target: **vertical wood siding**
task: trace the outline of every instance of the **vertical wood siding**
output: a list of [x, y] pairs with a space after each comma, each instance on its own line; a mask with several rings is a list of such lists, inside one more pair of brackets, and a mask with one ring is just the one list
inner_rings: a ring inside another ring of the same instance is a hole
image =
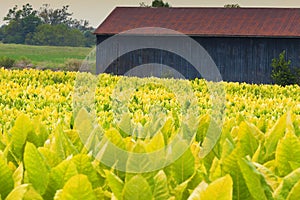
[[[271, 64], [273, 58], [278, 57], [280, 53], [284, 50], [287, 52], [286, 57], [292, 61], [292, 65], [295, 66], [300, 67], [300, 38], [274, 38], [252, 37], [191, 37], [205, 48], [216, 64], [221, 74], [224, 81], [228, 81], [254, 83], [272, 83], [271, 76], [272, 69]], [[132, 68], [143, 64], [154, 63], [166, 65], [175, 69], [188, 78], [202, 77], [189, 62], [180, 56], [167, 51], [155, 49], [141, 49], [123, 55], [119, 55], [118, 59], [114, 60], [109, 66], [105, 72], [122, 75]], [[97, 35], [97, 44], [99, 44], [110, 36]], [[97, 49], [97, 59], [101, 58], [98, 54], [109, 53], [109, 51], [103, 52], [99, 49]], [[118, 51], [118, 47], [117, 45], [110, 51]], [[193, 49], [190, 49], [191, 57], [195, 56], [193, 53]], [[174, 42], [176, 42], [176, 37], [173, 37]]]

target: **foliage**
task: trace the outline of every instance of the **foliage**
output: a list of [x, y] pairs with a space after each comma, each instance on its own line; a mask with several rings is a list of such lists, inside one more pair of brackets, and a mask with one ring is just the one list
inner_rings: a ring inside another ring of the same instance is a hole
[[151, 6], [147, 4], [144, 2], [139, 3], [140, 7], [171, 7], [171, 5], [167, 2], [162, 1], [164, 0], [153, 0], [151, 4]]
[[49, 4], [43, 4], [39, 11], [39, 16], [41, 19], [43, 23], [53, 25], [63, 24], [70, 25], [68, 24], [72, 23], [72, 19], [70, 18], [72, 15], [72, 13], [68, 12], [69, 6], [70, 5], [63, 6], [62, 9], [52, 9]]
[[[93, 29], [86, 20], [71, 19], [72, 13], [68, 12], [69, 6], [67, 5], [60, 9], [52, 9], [49, 4], [44, 4], [39, 11], [33, 9], [33, 8], [30, 4], [26, 4], [20, 9], [16, 6], [9, 10], [8, 14], [4, 19], [8, 23], [1, 28], [2, 35], [0, 39], [4, 43], [30, 44], [39, 45], [43, 44], [48, 45], [61, 46], [65, 45], [70, 46], [93, 46], [95, 41], [91, 39], [91, 33]], [[52, 34], [49, 36], [44, 36], [50, 33]], [[68, 40], [67, 43], [63, 41]], [[58, 33], [58, 36], [54, 35]]]
[[167, 2], [163, 2], [163, 0], [153, 0], [151, 6], [154, 7], [170, 7], [169, 3]]
[[75, 29], [71, 29], [67, 26], [63, 24], [55, 25], [43, 24], [38, 27], [36, 31], [32, 34], [27, 35], [25, 42], [27, 44], [33, 45], [52, 46], [84, 46], [85, 44], [85, 39], [83, 35], [79, 30]]
[[16, 61], [15, 65], [13, 66], [19, 69], [22, 68], [32, 67], [32, 61], [28, 58], [24, 56], [23, 56], [19, 59], [21, 60]]
[[272, 69], [272, 71], [271, 76], [275, 83], [276, 84], [283, 86], [288, 85], [295, 84], [297, 79], [296, 80], [296, 76], [293, 71], [291, 67], [291, 62], [290, 60], [286, 60], [285, 51], [281, 52], [283, 53], [280, 53], [279, 58], [276, 58], [272, 59], [272, 65], [271, 63]]
[[224, 8], [240, 8], [240, 5], [238, 4], [226, 4], [225, 3]]
[[[300, 159], [299, 155], [300, 141], [300, 128], [299, 85], [283, 87], [266, 85], [253, 85], [233, 83], [224, 83], [226, 90], [226, 115], [221, 136], [213, 150], [204, 158], [198, 157], [203, 137], [195, 137], [187, 151], [171, 165], [150, 173], [127, 173], [116, 170], [102, 164], [89, 153], [77, 133], [81, 130], [88, 130], [88, 114], [83, 112], [83, 118], [72, 119], [72, 96], [76, 72], [58, 72], [31, 70], [16, 71], [0, 69], [0, 126], [0, 193], [2, 199], [170, 199], [295, 199], [299, 198]], [[143, 85], [136, 89], [128, 105], [132, 124], [139, 124], [139, 129], [146, 131], [151, 119], [148, 111], [150, 105], [160, 105], [165, 108], [170, 120], [154, 137], [143, 138], [122, 134], [123, 127], [133, 131], [125, 119], [122, 124], [113, 120], [113, 111], [111, 103], [111, 95], [121, 77], [101, 74], [95, 97], [97, 117], [103, 135], [110, 136], [111, 141], [128, 151], [149, 152], [160, 148], [177, 134], [174, 124], [175, 120], [173, 113], [179, 108], [174, 94], [160, 86], [160, 83], [179, 84], [181, 80], [153, 79], [153, 83]], [[190, 83], [199, 102], [200, 121], [198, 133], [204, 136], [205, 128], [209, 123], [210, 97], [206, 81], [197, 79]], [[137, 78], [128, 78], [126, 84], [130, 85]], [[163, 121], [159, 116], [157, 121]], [[82, 123], [81, 119], [87, 119]]]
[[3, 26], [0, 26], [0, 41], [1, 43], [4, 37], [4, 29], [5, 25], [1, 25]]
[[17, 5], [10, 9], [7, 15], [4, 19], [4, 21], [8, 21], [9, 22], [7, 26], [4, 26], [3, 31], [3, 37], [2, 41], [5, 43], [13, 43], [22, 44], [25, 42], [25, 38], [27, 34], [35, 31], [37, 27], [41, 24], [41, 20], [40, 19], [37, 15], [37, 11], [33, 10], [32, 6], [29, 4], [25, 4], [27, 5], [23, 5], [22, 9], [18, 9]]
[[0, 66], [3, 67], [8, 68], [12, 68], [14, 65], [15, 64], [15, 60], [5, 56], [1, 56], [3, 57], [0, 57]]
[[65, 69], [65, 70], [70, 71], [79, 71], [82, 64], [82, 60], [76, 59], [70, 59], [66, 60], [64, 65]]

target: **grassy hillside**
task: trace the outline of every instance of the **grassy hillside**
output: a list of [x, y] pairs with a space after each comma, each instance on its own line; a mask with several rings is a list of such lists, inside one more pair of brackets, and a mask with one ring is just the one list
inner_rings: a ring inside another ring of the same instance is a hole
[[0, 43], [0, 57], [5, 56], [17, 60], [21, 60], [25, 58], [29, 59], [33, 65], [37, 66], [58, 67], [62, 65], [69, 59], [84, 59], [93, 48], [77, 47], [66, 47], [44, 46], [33, 46], [29, 45], [9, 44], [4, 44]]

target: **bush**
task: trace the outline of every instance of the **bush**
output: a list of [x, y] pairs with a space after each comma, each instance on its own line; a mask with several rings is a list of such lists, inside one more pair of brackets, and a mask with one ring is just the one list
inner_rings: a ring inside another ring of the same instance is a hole
[[0, 66], [3, 67], [8, 68], [12, 68], [14, 65], [15, 64], [15, 60], [11, 58], [4, 56], [2, 57], [0, 57]]
[[66, 71], [79, 71], [80, 68], [82, 64], [82, 60], [76, 59], [68, 59], [65, 61], [65, 65], [64, 67]]
[[281, 54], [280, 52], [279, 58], [276, 58], [272, 59], [272, 63], [271, 65], [273, 69], [272, 68], [271, 78], [273, 79], [274, 83], [282, 86], [291, 85], [296, 83], [296, 76], [293, 72], [292, 68], [291, 67], [291, 61], [285, 59], [285, 52], [284, 50]]
[[294, 68], [295, 77], [296, 83], [296, 84], [300, 85], [300, 67], [296, 68]]
[[32, 63], [31, 65], [32, 61], [30, 59], [24, 56], [22, 56], [15, 64], [14, 66], [17, 68], [21, 69], [24, 68], [33, 67]]

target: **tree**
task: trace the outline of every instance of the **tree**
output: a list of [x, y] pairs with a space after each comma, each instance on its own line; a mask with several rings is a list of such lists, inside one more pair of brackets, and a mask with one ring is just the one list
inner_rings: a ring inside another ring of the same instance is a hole
[[2, 41], [5, 43], [24, 43], [27, 34], [35, 31], [37, 27], [41, 24], [41, 20], [40, 19], [37, 15], [37, 11], [33, 10], [32, 6], [30, 4], [22, 5], [22, 9], [18, 9], [18, 6], [14, 6], [12, 10], [11, 8], [8, 13], [4, 19], [4, 21], [8, 21], [8, 23], [3, 29], [3, 37]]
[[38, 27], [36, 32], [33, 33], [27, 36], [26, 40], [26, 44], [37, 45], [61, 46], [85, 46], [86, 41], [83, 34], [78, 30], [76, 29], [72, 29], [66, 25], [62, 24], [54, 25], [47, 24], [43, 24]]
[[238, 4], [226, 4], [225, 3], [224, 8], [240, 8], [240, 5]]
[[167, 2], [165, 3], [164, 4], [163, 0], [153, 0], [152, 3], [152, 5], [150, 6], [155, 7], [170, 7], [170, 6]]
[[164, 0], [153, 0], [151, 4], [151, 6], [147, 4], [144, 2], [139, 3], [140, 7], [171, 7], [169, 3], [166, 2], [165, 4], [163, 1]]
[[39, 11], [39, 16], [43, 22], [43, 23], [53, 25], [64, 24], [68, 25], [72, 24], [72, 20], [71, 16], [74, 14], [68, 11], [69, 7], [69, 5], [66, 5], [61, 8], [63, 9], [54, 9], [50, 8], [50, 4], [43, 4]]
[[[9, 10], [8, 13], [4, 19], [8, 23], [0, 29], [0, 41], [7, 43], [34, 44], [43, 45], [41, 44], [49, 45], [84, 46], [82, 45], [91, 46], [95, 44], [95, 37], [91, 32], [95, 29], [90, 26], [87, 20], [82, 20], [72, 19], [72, 13], [69, 12], [69, 5], [65, 5], [60, 9], [52, 9], [49, 4], [44, 4], [39, 11], [34, 10], [30, 4], [26, 4], [20, 9], [16, 6]], [[55, 37], [51, 31], [61, 36]], [[43, 37], [46, 41], [41, 41]], [[65, 39], [59, 39], [59, 37], [63, 38]]]
[[4, 25], [0, 27], [0, 42], [3, 40], [4, 34]]
[[285, 59], [285, 52], [284, 50], [281, 54], [280, 52], [279, 58], [276, 58], [272, 59], [272, 65], [271, 63], [272, 69], [271, 77], [274, 81], [274, 83], [283, 86], [288, 85], [295, 84], [297, 80], [296, 77], [291, 68], [291, 61]]
[[[91, 46], [95, 44], [95, 36], [91, 33], [94, 29], [93, 27], [89, 26], [89, 22], [86, 20], [82, 20], [72, 19], [72, 17], [73, 13], [68, 12], [69, 6], [70, 5], [66, 5], [61, 9], [52, 9], [49, 4], [43, 4], [39, 11], [39, 15], [43, 22], [43, 23], [52, 25], [56, 25], [63, 24], [67, 26], [72, 29], [76, 29], [80, 31], [82, 31], [81, 32], [85, 38], [85, 46]], [[80, 45], [81, 47], [81, 42]]]
[[140, 5], [138, 6], [143, 7], [152, 7], [144, 2], [142, 2], [138, 4]]

